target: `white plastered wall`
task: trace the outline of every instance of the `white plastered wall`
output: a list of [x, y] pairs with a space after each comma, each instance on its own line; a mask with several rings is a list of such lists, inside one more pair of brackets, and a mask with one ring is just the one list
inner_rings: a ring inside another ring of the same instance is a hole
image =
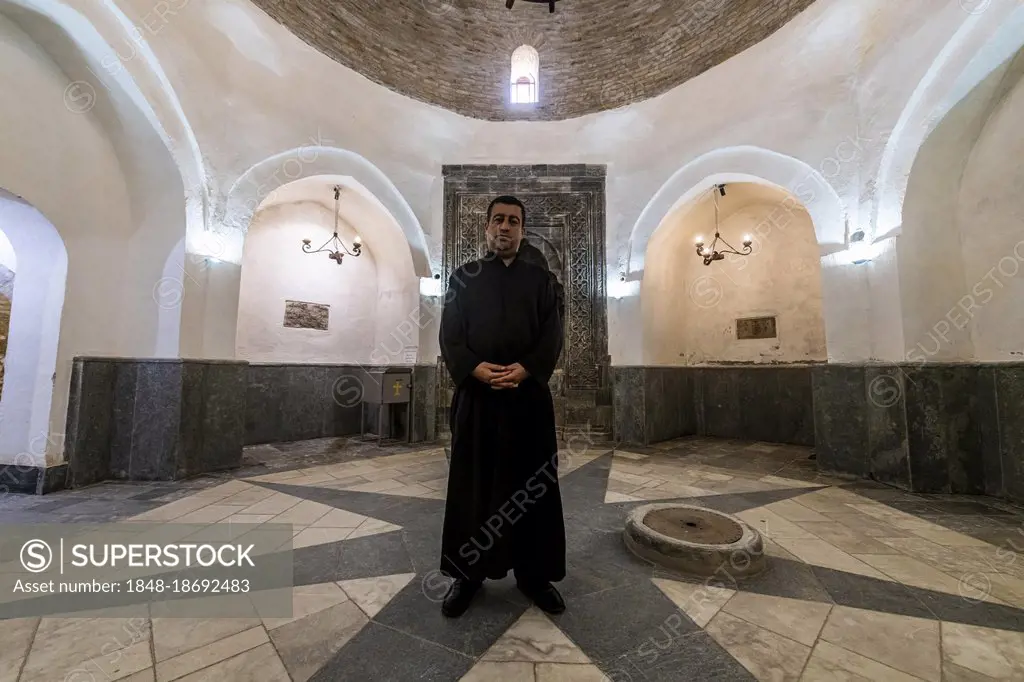
[[[245, 237], [238, 311], [237, 358], [258, 361], [376, 363], [401, 362], [417, 356], [419, 337], [419, 278], [415, 275], [412, 242], [384, 204], [353, 176], [311, 175], [273, 189], [260, 204]], [[331, 305], [327, 332], [282, 327], [285, 299]], [[308, 254], [301, 250], [302, 239], [308, 238], [313, 251], [325, 245], [333, 234], [335, 216], [333, 186], [342, 187], [338, 205], [338, 236], [350, 250], [358, 234], [363, 244], [361, 256], [346, 255], [340, 267], [324, 253]]]
[[1024, 318], [1019, 304], [1024, 294], [1024, 235], [1019, 231], [1024, 217], [1021, 189], [1024, 183], [1018, 159], [1024, 148], [1024, 137], [1018, 125], [1024, 114], [1024, 51], [1000, 66], [954, 105], [932, 131], [919, 152], [910, 174], [899, 242], [902, 303], [907, 328], [906, 357], [913, 362], [952, 360], [1008, 361], [1024, 359]]
[[[315, 249], [331, 238], [333, 214], [318, 202], [302, 202], [276, 205], [260, 211], [251, 225], [246, 239], [241, 281], [237, 350], [238, 359], [263, 362], [368, 362], [374, 339], [374, 319], [377, 296], [377, 266], [373, 253], [367, 249], [357, 258], [346, 256], [341, 267], [324, 254], [307, 254], [300, 251], [301, 239], [309, 237]], [[300, 329], [283, 326], [286, 299], [329, 306], [327, 330]], [[339, 237], [351, 246], [356, 233], [346, 220], [339, 225]]]

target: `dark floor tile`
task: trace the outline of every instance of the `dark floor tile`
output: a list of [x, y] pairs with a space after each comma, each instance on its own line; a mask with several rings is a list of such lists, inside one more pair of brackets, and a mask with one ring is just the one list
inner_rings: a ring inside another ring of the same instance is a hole
[[649, 455], [655, 455], [664, 454], [666, 451], [662, 449], [644, 446], [623, 445], [615, 449], [631, 453]]
[[842, 486], [843, 488], [869, 497], [881, 499], [891, 498], [892, 499], [900, 499], [921, 500], [922, 496], [911, 493], [908, 493], [890, 484], [871, 480], [854, 480]]
[[934, 617], [944, 621], [997, 629], [1024, 632], [1024, 611], [1015, 607], [970, 600], [960, 595], [954, 595], [911, 587], [906, 588], [933, 613]]
[[1019, 525], [1015, 523], [1007, 523], [1006, 520], [1013, 517], [984, 516], [976, 515], [930, 515], [922, 517], [928, 521], [948, 529], [969, 534], [980, 532], [1002, 533], [1009, 537], [1017, 536], [1024, 543], [1024, 525]]
[[449, 682], [460, 679], [472, 666], [474, 662], [471, 658], [371, 621], [345, 645], [332, 659], [310, 678], [309, 682], [366, 682], [370, 680], [385, 680], [389, 682]]
[[406, 496], [350, 491], [331, 488], [253, 481], [256, 485], [297, 497], [301, 499], [314, 501], [330, 506], [402, 526], [415, 523], [429, 516], [439, 514], [443, 511], [444, 501]]
[[138, 515], [160, 506], [160, 503], [130, 500], [83, 500], [75, 504], [68, 505], [59, 509], [59, 515], [66, 518], [89, 518], [102, 522], [106, 520], [114, 520]]
[[813, 483], [825, 486], [840, 484], [853, 478], [849, 477], [838, 476], [834, 474], [825, 474], [819, 473], [816, 469], [800, 467], [790, 465], [779, 470], [773, 474], [774, 476], [809, 483]]
[[139, 501], [149, 501], [158, 500], [163, 501], [165, 497], [174, 495], [178, 493], [178, 489], [171, 487], [157, 487], [131, 496], [129, 499]]
[[466, 614], [457, 619], [446, 618], [441, 612], [439, 599], [441, 595], [427, 594], [420, 582], [414, 580], [389, 602], [374, 619], [377, 623], [461, 653], [471, 657], [479, 657], [489, 649], [505, 631], [515, 623], [526, 610], [526, 606], [513, 603], [491, 593], [489, 583], [478, 593]]
[[845, 606], [921, 618], [935, 618], [931, 610], [927, 608], [910, 588], [898, 583], [816, 566], [812, 566], [812, 570], [835, 604]]
[[697, 498], [694, 502], [711, 509], [730, 514], [735, 514], [750, 509], [781, 501], [798, 497], [821, 489], [812, 487], [799, 487], [755, 492], [726, 494]]
[[1017, 528], [995, 529], [985, 528], [963, 529], [937, 521], [939, 524], [988, 543], [996, 547], [1001, 548], [1003, 552], [1016, 550], [1024, 551], [1024, 529]]
[[441, 523], [423, 523], [405, 527], [400, 531], [406, 549], [415, 571], [420, 574], [427, 574], [439, 567], [441, 555]]
[[622, 586], [574, 599], [568, 603], [566, 612], [552, 619], [592, 660], [616, 661], [626, 656], [633, 658], [639, 656], [649, 647], [656, 648], [655, 641], [669, 642], [700, 629], [648, 579], [638, 584]]
[[[831, 603], [832, 599], [829, 593], [818, 579], [811, 566], [799, 561], [769, 557], [766, 570], [760, 574], [737, 581], [723, 574], [699, 582], [711, 586], [738, 590], [758, 594], [796, 599], [814, 602]], [[660, 569], [655, 572], [655, 576], [695, 583], [695, 579]]]
[[31, 512], [43, 514], [52, 512], [64, 509], [70, 506], [80, 504], [82, 500], [74, 498], [65, 498], [61, 499], [57, 499], [30, 506]]
[[640, 673], [639, 679], [655, 682], [674, 682], [684, 679], [719, 682], [752, 681], [757, 679], [706, 632], [701, 631], [672, 640], [653, 636], [645, 650], [625, 658]]
[[574, 600], [616, 588], [648, 582], [652, 566], [631, 555], [619, 555], [612, 557], [602, 557], [601, 561], [594, 561], [595, 554], [581, 553], [567, 556], [567, 573], [565, 579], [559, 583], [558, 588], [566, 599]]
[[412, 572], [413, 567], [399, 531], [294, 549], [294, 585], [316, 584], [341, 580], [381, 576]]
[[946, 515], [962, 515], [969, 516], [973, 515], [984, 516], [1015, 516], [1012, 512], [989, 505], [982, 502], [966, 501], [948, 501], [937, 500], [933, 501], [929, 501], [929, 505], [937, 510], [938, 513]]
[[920, 517], [939, 514], [939, 509], [934, 505], [928, 502], [916, 501], [884, 500], [880, 500], [883, 504], [897, 510]]

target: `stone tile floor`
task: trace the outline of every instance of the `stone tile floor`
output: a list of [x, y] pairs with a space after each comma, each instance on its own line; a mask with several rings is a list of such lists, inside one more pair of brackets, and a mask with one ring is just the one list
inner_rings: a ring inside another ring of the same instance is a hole
[[[447, 466], [442, 447], [386, 448], [338, 439], [249, 448], [244, 470], [177, 484], [105, 484], [39, 498], [6, 495], [0, 503], [7, 522], [287, 523], [294, 525], [294, 611], [291, 618], [23, 618], [0, 621], [6, 645], [0, 651], [0, 680], [28, 682], [169, 681], [450, 680], [518, 682], [672, 680], [1024, 680], [1024, 510], [989, 498], [915, 495], [872, 483], [819, 476], [809, 448], [691, 438], [644, 448], [609, 449], [577, 440], [560, 453], [560, 475], [566, 519], [569, 575], [559, 586], [568, 601], [567, 613], [551, 618], [526, 604], [509, 579], [490, 583], [464, 618], [446, 621], [438, 611], [446, 584], [436, 571]], [[771, 569], [737, 584], [723, 575], [703, 582], [672, 574], [631, 557], [620, 540], [627, 511], [649, 500], [679, 499], [738, 515], [765, 535]]]

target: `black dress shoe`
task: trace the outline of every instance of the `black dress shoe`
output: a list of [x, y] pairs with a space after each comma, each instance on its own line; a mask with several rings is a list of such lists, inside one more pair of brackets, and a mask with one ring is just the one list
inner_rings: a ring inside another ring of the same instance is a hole
[[481, 583], [477, 582], [472, 582], [462, 579], [455, 579], [450, 587], [442, 603], [442, 612], [445, 616], [454, 618], [462, 615], [469, 607], [476, 593], [481, 588]]
[[559, 593], [550, 582], [545, 582], [534, 585], [524, 584], [521, 583], [517, 585], [522, 593], [532, 600], [534, 604], [543, 611], [550, 614], [559, 614], [565, 611], [566, 606], [564, 601]]

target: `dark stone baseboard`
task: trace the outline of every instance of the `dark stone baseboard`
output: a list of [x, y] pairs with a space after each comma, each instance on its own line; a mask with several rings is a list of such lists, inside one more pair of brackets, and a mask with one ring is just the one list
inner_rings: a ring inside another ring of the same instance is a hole
[[[360, 434], [361, 388], [366, 369], [358, 365], [276, 364], [252, 364], [242, 361], [78, 357], [73, 363], [65, 444], [67, 486], [77, 487], [105, 480], [176, 480], [241, 466], [243, 446]], [[435, 439], [436, 367], [402, 365], [412, 376], [411, 411], [406, 415], [413, 442], [429, 442]], [[376, 417], [367, 409], [368, 420]]]
[[1024, 503], [1024, 363], [842, 364], [760, 365], [708, 367], [613, 367], [615, 439], [622, 443], [644, 445], [689, 435], [698, 435], [814, 446], [820, 471], [868, 478], [918, 493], [988, 494]]
[[814, 444], [811, 365], [741, 365], [693, 367], [612, 367], [614, 418], [614, 438], [620, 442], [644, 445], [690, 435], [809, 445]]
[[244, 433], [246, 363], [231, 361], [78, 357], [73, 362], [64, 454], [69, 467], [68, 487], [76, 487], [110, 479], [133, 480], [176, 480], [210, 472], [232, 469], [240, 466]]
[[828, 473], [852, 474], [922, 493], [985, 494], [1024, 502], [1024, 363], [932, 363], [928, 364], [854, 365], [829, 365], [816, 368], [813, 372], [816, 445], [819, 469]]
[[[364, 415], [368, 427], [376, 425], [376, 412], [369, 406], [364, 409], [361, 402], [362, 381], [368, 381], [368, 368], [357, 364], [250, 363], [248, 367], [245, 395], [245, 444], [249, 445], [358, 435], [360, 431], [360, 414]], [[372, 370], [391, 369], [411, 371], [413, 387], [410, 397], [411, 438], [412, 442], [430, 442], [435, 439], [436, 367], [429, 365], [391, 365], [371, 368]]]
[[47, 494], [64, 488], [66, 483], [68, 468], [67, 464], [43, 467], [8, 464], [0, 466], [0, 492], [9, 492], [23, 494], [38, 495]]

